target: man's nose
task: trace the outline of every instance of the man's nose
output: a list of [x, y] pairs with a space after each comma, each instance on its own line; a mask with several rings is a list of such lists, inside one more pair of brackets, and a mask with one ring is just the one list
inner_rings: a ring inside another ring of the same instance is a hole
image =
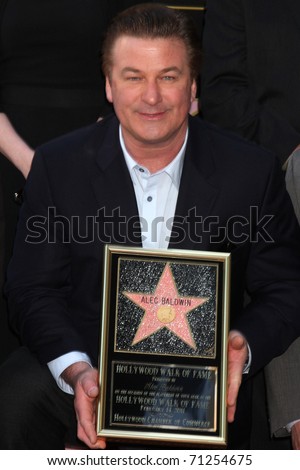
[[143, 101], [151, 105], [154, 105], [158, 103], [162, 100], [161, 93], [161, 91], [159, 85], [155, 80], [151, 81], [145, 82], [142, 96]]

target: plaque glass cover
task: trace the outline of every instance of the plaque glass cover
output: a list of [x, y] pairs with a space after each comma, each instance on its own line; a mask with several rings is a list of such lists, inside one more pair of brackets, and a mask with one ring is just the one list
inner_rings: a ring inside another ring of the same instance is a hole
[[161, 445], [178, 443], [199, 445], [205, 447], [225, 447], [227, 438], [226, 408], [227, 351], [230, 254], [224, 253], [181, 250], [153, 250], [106, 245], [105, 252], [100, 354], [99, 359], [99, 377], [101, 394], [98, 407], [97, 434], [110, 440], [155, 441]]

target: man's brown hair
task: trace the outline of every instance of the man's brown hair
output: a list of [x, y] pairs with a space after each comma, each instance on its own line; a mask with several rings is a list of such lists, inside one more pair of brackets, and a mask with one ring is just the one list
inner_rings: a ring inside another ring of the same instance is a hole
[[112, 64], [112, 50], [117, 39], [122, 36], [129, 36], [141, 38], [148, 38], [152, 39], [163, 38], [167, 39], [171, 38], [181, 40], [184, 44], [187, 51], [192, 79], [197, 79], [200, 72], [201, 44], [196, 28], [191, 18], [184, 13], [160, 4], [152, 3], [145, 3], [136, 5], [125, 10], [118, 14], [112, 21], [107, 30], [102, 49], [102, 68], [105, 76], [109, 76]]

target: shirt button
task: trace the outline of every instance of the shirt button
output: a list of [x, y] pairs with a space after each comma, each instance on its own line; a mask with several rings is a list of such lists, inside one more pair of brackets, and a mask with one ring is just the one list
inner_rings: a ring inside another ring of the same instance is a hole
[[147, 199], [148, 202], [151, 202], [153, 198], [150, 196], [148, 196]]
[[145, 170], [143, 168], [139, 168], [139, 171], [142, 173], [144, 173]]

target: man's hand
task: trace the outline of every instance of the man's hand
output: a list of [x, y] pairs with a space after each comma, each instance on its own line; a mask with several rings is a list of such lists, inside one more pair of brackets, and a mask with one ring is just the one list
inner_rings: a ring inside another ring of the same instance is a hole
[[300, 421], [298, 421], [292, 426], [291, 430], [291, 434], [292, 446], [294, 450], [300, 450]]
[[105, 449], [106, 445], [105, 440], [97, 438], [96, 431], [96, 409], [99, 392], [98, 377], [98, 370], [91, 368], [86, 362], [79, 362], [70, 366], [63, 372], [62, 376], [65, 381], [72, 386], [75, 394], [74, 404], [77, 420], [77, 436], [82, 441], [91, 449]]
[[243, 369], [248, 356], [247, 342], [244, 336], [237, 331], [233, 330], [229, 332], [228, 345], [228, 380], [227, 403], [227, 416], [228, 422], [233, 422], [235, 414], [237, 398], [242, 378]]

